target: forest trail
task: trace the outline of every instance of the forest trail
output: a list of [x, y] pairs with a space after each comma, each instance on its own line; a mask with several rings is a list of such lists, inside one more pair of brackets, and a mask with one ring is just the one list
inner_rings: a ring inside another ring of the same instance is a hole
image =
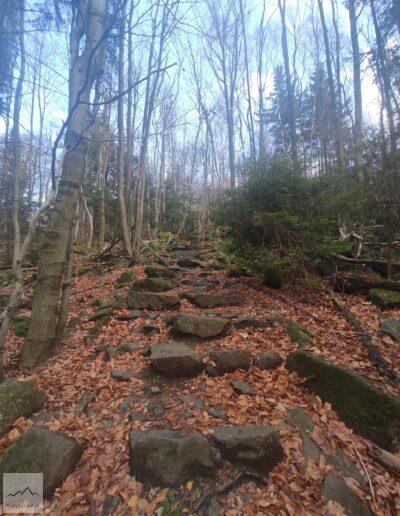
[[[150, 267], [113, 264], [78, 268], [72, 295], [68, 334], [56, 355], [30, 375], [23, 375], [15, 366], [21, 339], [13, 336], [7, 346], [6, 375], [34, 379], [46, 396], [44, 410], [30, 419], [20, 418], [14, 427], [1, 441], [1, 452], [35, 422], [73, 437], [83, 445], [84, 453], [76, 468], [45, 506], [45, 512], [54, 511], [59, 514], [180, 514], [173, 511], [178, 501], [183, 514], [342, 514], [337, 502], [347, 507], [347, 514], [393, 514], [400, 512], [400, 482], [374, 462], [369, 454], [371, 442], [350, 431], [330, 406], [304, 387], [302, 379], [285, 369], [285, 361], [299, 346], [289, 327], [300, 330], [303, 349], [364, 375], [376, 386], [396, 394], [395, 387], [387, 385], [371, 363], [358, 338], [326, 294], [278, 291], [258, 285], [253, 278], [229, 278], [225, 272], [214, 267], [215, 255], [212, 245], [187, 243], [164, 255], [170, 267]], [[269, 476], [255, 475], [236, 477], [236, 471], [228, 461], [217, 459], [214, 478], [188, 479], [179, 487], [148, 487], [131, 476], [129, 442], [131, 431], [176, 430], [199, 433], [209, 439], [216, 426], [270, 425], [276, 437], [269, 442], [276, 455], [265, 459], [273, 462]], [[384, 356], [398, 371], [400, 364], [391, 339], [379, 332], [380, 311], [360, 297], [346, 295], [346, 303], [370, 333], [379, 335], [375, 342]], [[150, 346], [171, 342], [172, 357], [168, 358]], [[139, 308], [149, 303], [159, 307], [166, 303], [169, 310], [151, 310]], [[207, 317], [207, 321], [181, 319], [186, 314]], [[173, 307], [180, 302], [179, 313]], [[192, 377], [182, 377], [182, 371]]]

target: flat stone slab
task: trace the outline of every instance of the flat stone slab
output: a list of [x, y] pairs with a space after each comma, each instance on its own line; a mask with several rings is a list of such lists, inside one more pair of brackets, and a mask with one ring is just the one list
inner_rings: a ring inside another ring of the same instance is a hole
[[225, 332], [228, 326], [229, 322], [227, 319], [201, 316], [190, 314], [182, 314], [173, 318], [172, 327], [173, 333], [191, 335], [203, 338], [208, 338], [217, 336]]
[[283, 363], [283, 359], [279, 355], [275, 353], [262, 353], [253, 358], [253, 364], [261, 370], [270, 370], [275, 369]]
[[372, 516], [372, 513], [353, 492], [347, 485], [343, 479], [334, 475], [330, 474], [325, 479], [322, 488], [322, 493], [323, 499], [327, 502], [331, 500], [340, 504], [348, 515], [361, 516]]
[[185, 297], [196, 306], [200, 308], [210, 308], [232, 306], [243, 304], [243, 297], [238, 294], [224, 295], [215, 294], [197, 293], [187, 293]]
[[177, 261], [177, 265], [180, 267], [187, 268], [195, 268], [199, 267], [203, 268], [205, 267], [205, 263], [199, 260], [192, 258], [187, 257], [183, 257]]
[[87, 409], [90, 404], [94, 401], [96, 397], [96, 393], [89, 393], [82, 396], [82, 397], [78, 402], [75, 407], [75, 414], [79, 415], [86, 412]]
[[234, 389], [236, 393], [255, 396], [257, 392], [250, 384], [244, 381], [238, 380], [234, 380], [230, 382], [233, 389]]
[[157, 266], [147, 266], [145, 270], [145, 272], [149, 278], [163, 278], [172, 279], [176, 278], [178, 272], [169, 268]]
[[105, 317], [110, 316], [112, 315], [114, 311], [114, 307], [103, 307], [105, 308], [101, 308], [88, 317], [87, 321], [97, 321]]
[[295, 372], [305, 379], [305, 386], [318, 395], [324, 401], [329, 402], [346, 424], [356, 432], [377, 444], [381, 447], [390, 451], [396, 451], [400, 445], [400, 400], [374, 387], [362, 376], [335, 364], [325, 361], [309, 352], [298, 350], [287, 358], [286, 366], [290, 372]]
[[248, 370], [251, 364], [251, 355], [249, 351], [245, 349], [222, 349], [213, 352], [209, 354], [210, 359], [213, 361], [218, 372], [225, 373], [234, 371], [238, 369]]
[[180, 301], [179, 297], [174, 295], [134, 290], [129, 293], [127, 301], [129, 309], [145, 309], [161, 311], [162, 310], [169, 310], [178, 308], [180, 305]]
[[389, 335], [395, 340], [400, 343], [400, 318], [388, 318], [390, 319], [385, 319], [381, 321], [381, 328], [383, 332]]
[[249, 466], [267, 473], [276, 465], [283, 460], [284, 456], [283, 448], [280, 442], [278, 431], [267, 425], [248, 425], [246, 426], [220, 427], [214, 428], [212, 439], [220, 450], [223, 457], [233, 463], [241, 465]]
[[131, 473], [139, 480], [155, 486], [178, 486], [198, 477], [210, 477], [214, 475], [214, 463], [209, 442], [203, 436], [196, 432], [190, 433], [174, 430], [153, 430], [149, 431], [132, 431], [129, 438], [130, 452], [130, 463]]
[[13, 379], [9, 379], [0, 385], [0, 436], [4, 435], [11, 429], [14, 422], [20, 417], [28, 417], [35, 412], [41, 409], [45, 400], [45, 394], [37, 390], [35, 382], [31, 381], [20, 381]]
[[159, 277], [149, 277], [135, 282], [132, 286], [131, 290], [142, 290], [148, 292], [164, 292], [172, 289], [176, 286], [172, 282], [166, 279]]
[[205, 366], [200, 356], [198, 355], [189, 347], [179, 343], [168, 343], [166, 344], [156, 344], [151, 347], [150, 363], [152, 368], [165, 375], [171, 377], [176, 377], [185, 376], [190, 377], [195, 376], [201, 373]]
[[295, 321], [289, 321], [286, 327], [286, 332], [290, 338], [292, 342], [296, 343], [301, 346], [309, 345], [313, 343], [313, 338], [311, 332], [307, 328], [300, 324]]
[[[60, 432], [54, 432], [43, 426], [33, 426], [25, 432], [9, 447], [6, 450], [0, 458], [0, 472], [1, 484], [3, 477], [3, 473], [43, 473], [43, 480], [44, 496], [47, 498], [51, 497], [57, 487], [59, 487], [72, 471], [82, 455], [83, 449], [81, 445], [74, 439]], [[1, 485], [0, 496], [2, 496], [3, 489]]]

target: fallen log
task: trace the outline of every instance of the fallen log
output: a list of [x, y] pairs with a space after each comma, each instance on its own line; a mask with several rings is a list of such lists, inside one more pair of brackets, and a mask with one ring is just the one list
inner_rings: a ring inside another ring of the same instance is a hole
[[[333, 257], [343, 262], [348, 263], [365, 265], [373, 270], [382, 274], [387, 274], [389, 265], [388, 261], [383, 260], [379, 260], [358, 258], [352, 258], [339, 254], [333, 254]], [[400, 264], [396, 263], [391, 263], [391, 271], [396, 273], [400, 271]]]
[[391, 365], [382, 355], [378, 347], [373, 344], [371, 336], [366, 332], [354, 314], [343, 304], [329, 287], [326, 287], [326, 291], [330, 294], [334, 304], [344, 316], [347, 321], [357, 333], [363, 345], [366, 349], [369, 357], [371, 361], [382, 375], [386, 376], [388, 379], [397, 384], [400, 380], [400, 375], [393, 369]]
[[400, 291], [400, 282], [390, 280], [378, 279], [368, 279], [361, 276], [346, 275], [342, 276], [337, 276], [334, 280], [334, 285], [336, 290], [349, 294], [367, 294], [372, 289], [382, 289], [396, 291]]
[[369, 452], [369, 453], [372, 458], [377, 462], [388, 470], [393, 473], [400, 478], [400, 459], [391, 453], [376, 446]]

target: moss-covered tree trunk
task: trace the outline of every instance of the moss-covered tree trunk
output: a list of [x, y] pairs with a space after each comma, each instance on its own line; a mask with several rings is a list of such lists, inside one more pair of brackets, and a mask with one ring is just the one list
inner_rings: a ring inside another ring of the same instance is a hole
[[69, 113], [64, 145], [65, 150], [60, 181], [54, 208], [51, 213], [43, 246], [41, 250], [30, 324], [27, 339], [21, 354], [21, 364], [23, 368], [30, 369], [46, 359], [54, 350], [59, 311], [60, 291], [64, 273], [69, 236], [75, 213], [85, 166], [85, 157], [88, 141], [82, 137], [90, 124], [90, 95], [94, 81], [101, 71], [104, 63], [104, 48], [107, 0], [81, 0], [75, 3], [70, 42]]

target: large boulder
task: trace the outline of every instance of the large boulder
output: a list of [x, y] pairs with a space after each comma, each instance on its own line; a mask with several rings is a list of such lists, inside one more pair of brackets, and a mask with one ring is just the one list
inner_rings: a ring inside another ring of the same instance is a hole
[[145, 292], [137, 290], [131, 290], [128, 295], [127, 302], [129, 309], [138, 309], [161, 310], [168, 310], [177, 308], [180, 304], [180, 300], [178, 296], [167, 294], [149, 292]]
[[211, 352], [209, 356], [214, 363], [216, 368], [218, 372], [223, 373], [231, 372], [239, 369], [248, 370], [251, 364], [251, 355], [249, 351], [245, 349], [222, 349], [212, 352]]
[[190, 300], [193, 304], [200, 308], [208, 308], [223, 307], [243, 304], [243, 298], [238, 294], [223, 295], [217, 294], [195, 293], [187, 293], [186, 298]]
[[341, 478], [331, 474], [329, 474], [325, 479], [322, 488], [322, 495], [325, 502], [333, 501], [340, 504], [348, 515], [367, 516], [372, 516], [372, 512], [365, 506], [360, 498], [354, 494], [352, 490], [347, 485], [345, 481]]
[[253, 361], [255, 366], [262, 370], [268, 370], [275, 369], [282, 364], [283, 360], [277, 353], [261, 353], [255, 357]]
[[133, 283], [131, 290], [140, 290], [150, 292], [164, 292], [170, 290], [174, 288], [174, 284], [170, 281], [166, 279], [158, 277], [148, 277], [137, 281]]
[[167, 344], [156, 344], [151, 347], [151, 354], [150, 359], [151, 367], [169, 377], [177, 377], [184, 376], [191, 377], [201, 373], [205, 366], [200, 356], [198, 355], [187, 346], [179, 343], [171, 343]]
[[130, 450], [130, 462], [131, 472], [138, 480], [149, 483], [155, 486], [175, 486], [183, 484], [192, 479], [199, 477], [209, 477], [214, 475], [214, 463], [209, 442], [204, 437], [197, 433], [189, 433], [173, 430], [152, 430], [150, 431], [132, 431], [129, 438]]
[[391, 451], [396, 450], [400, 444], [400, 401], [394, 397], [372, 386], [365, 378], [342, 367], [325, 361], [314, 355], [303, 350], [299, 350], [289, 356], [285, 365], [291, 371], [297, 372], [301, 377], [305, 378], [305, 385], [325, 401], [329, 402], [346, 424], [358, 433], [374, 442], [380, 446]]
[[9, 379], [0, 385], [0, 436], [2, 436], [10, 430], [14, 422], [20, 417], [28, 417], [35, 412], [41, 409], [44, 403], [45, 395], [43, 392], [37, 390], [35, 382], [29, 381], [20, 381], [13, 379]]
[[368, 295], [371, 302], [380, 308], [385, 310], [389, 309], [393, 309], [400, 308], [400, 292], [382, 289], [370, 289]]
[[267, 425], [249, 425], [245, 426], [223, 427], [214, 427], [213, 440], [220, 450], [223, 457], [233, 463], [250, 467], [261, 471], [266, 474], [276, 465], [283, 460], [284, 456], [283, 448], [280, 442], [278, 431]]
[[49, 498], [57, 487], [61, 485], [66, 478], [72, 471], [82, 455], [83, 450], [80, 444], [74, 439], [60, 432], [54, 432], [43, 426], [33, 426], [25, 432], [9, 447], [6, 450], [0, 458], [0, 478], [2, 479], [4, 473], [43, 473], [43, 493], [46, 498]]
[[154, 266], [147, 266], [145, 270], [145, 272], [149, 278], [163, 278], [172, 279], [176, 278], [177, 274], [178, 273], [174, 270], [169, 269], [164, 267]]
[[286, 327], [286, 332], [290, 338], [292, 342], [296, 343], [301, 346], [304, 346], [312, 344], [313, 340], [312, 334], [307, 328], [300, 324], [295, 321], [289, 321]]
[[173, 318], [172, 327], [173, 332], [179, 334], [190, 335], [205, 338], [214, 337], [223, 333], [227, 329], [229, 322], [227, 319], [219, 318], [215, 318], [195, 315], [193, 314], [182, 314]]
[[385, 319], [381, 321], [381, 327], [382, 331], [388, 334], [395, 340], [400, 343], [400, 317], [398, 318], [393, 318]]

